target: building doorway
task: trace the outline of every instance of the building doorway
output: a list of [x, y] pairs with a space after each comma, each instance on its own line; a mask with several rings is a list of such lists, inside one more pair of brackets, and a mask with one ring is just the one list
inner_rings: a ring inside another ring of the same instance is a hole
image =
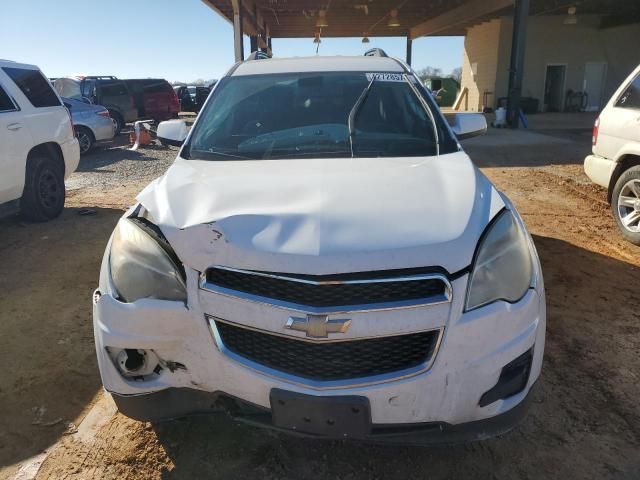
[[589, 62], [585, 64], [585, 72], [583, 88], [587, 95], [587, 102], [586, 111], [598, 111], [601, 109], [603, 101], [603, 96], [607, 67], [607, 63], [601, 62]]
[[549, 64], [546, 68], [543, 111], [548, 112], [561, 112], [564, 108], [564, 98], [566, 71], [567, 66], [563, 64]]

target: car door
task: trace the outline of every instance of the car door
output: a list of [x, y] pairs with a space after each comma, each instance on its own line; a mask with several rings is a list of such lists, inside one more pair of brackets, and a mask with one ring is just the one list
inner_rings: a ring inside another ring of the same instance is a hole
[[121, 113], [125, 122], [131, 122], [137, 120], [138, 116], [138, 111], [134, 103], [132, 95], [124, 81], [118, 80], [99, 81], [100, 92], [101, 98], [99, 103], [107, 108], [113, 108]]
[[10, 95], [5, 82], [0, 73], [0, 204], [20, 198], [24, 185], [24, 176], [27, 155], [32, 145], [32, 140], [28, 129], [24, 123], [23, 114], [14, 98]]
[[84, 79], [81, 83], [81, 92], [82, 96], [87, 98], [94, 104], [98, 103], [98, 98], [96, 86], [96, 81], [93, 79]]
[[164, 80], [150, 80], [144, 82], [143, 93], [144, 107], [146, 116], [155, 120], [161, 121], [169, 118], [171, 100], [174, 96], [173, 88]]
[[210, 89], [207, 87], [197, 87], [196, 90], [196, 111], [199, 112], [199, 111], [202, 107], [206, 101], [210, 93]]
[[640, 142], [640, 68], [631, 79], [626, 81], [622, 88], [616, 93], [600, 116], [600, 122], [598, 140], [593, 153], [612, 159], [618, 158], [621, 152], [629, 142]]

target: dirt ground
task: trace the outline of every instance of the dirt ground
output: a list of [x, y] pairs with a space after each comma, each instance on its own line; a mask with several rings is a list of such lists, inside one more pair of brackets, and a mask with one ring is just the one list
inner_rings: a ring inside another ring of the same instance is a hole
[[[616, 230], [603, 191], [589, 183], [582, 172], [582, 160], [590, 148], [588, 131], [546, 131], [547, 137], [491, 131], [485, 139], [470, 140], [465, 148], [489, 178], [515, 202], [533, 236], [542, 261], [547, 291], [548, 313], [547, 343], [543, 370], [530, 413], [519, 427], [501, 438], [456, 447], [402, 448], [301, 440], [245, 426], [221, 416], [184, 419], [156, 425], [134, 422], [118, 414], [106, 419], [91, 439], [74, 432], [95, 403], [105, 403], [94, 354], [90, 296], [97, 282], [100, 259], [108, 237], [119, 216], [146, 183], [166, 169], [176, 152], [156, 147], [134, 154], [119, 146], [84, 157], [79, 172], [71, 177], [67, 207], [61, 218], [46, 224], [29, 224], [16, 217], [0, 221], [0, 362], [4, 366], [0, 375], [0, 478], [11, 478], [21, 464], [46, 449], [49, 454], [38, 474], [38, 479], [83, 478], [179, 479], [184, 478], [290, 478], [373, 479], [377, 478], [572, 479], [640, 479], [640, 303], [636, 288], [640, 277], [640, 249], [624, 242]], [[94, 215], [80, 215], [82, 208], [93, 208]]]

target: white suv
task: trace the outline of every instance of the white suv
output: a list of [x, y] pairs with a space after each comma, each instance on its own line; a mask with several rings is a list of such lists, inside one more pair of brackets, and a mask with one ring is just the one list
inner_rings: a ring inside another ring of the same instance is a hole
[[608, 189], [608, 196], [614, 217], [623, 236], [633, 244], [640, 245], [640, 66], [638, 66], [613, 95], [595, 122], [593, 133], [593, 154], [586, 157], [584, 167], [586, 173], [593, 182]]
[[46, 221], [59, 215], [64, 207], [65, 195], [65, 180], [76, 168], [80, 158], [78, 142], [75, 136], [69, 113], [47, 79], [36, 66], [0, 60], [0, 215], [9, 213], [19, 208], [26, 217], [34, 221]]
[[[482, 114], [458, 115], [452, 132], [431, 96], [407, 65], [378, 52], [378, 56], [247, 60], [237, 65], [216, 84], [172, 167], [138, 196], [138, 203], [120, 219], [104, 254], [99, 284], [93, 298], [95, 343], [102, 381], [123, 413], [137, 419], [159, 419], [226, 409], [239, 418], [266, 426], [313, 436], [426, 443], [479, 439], [509, 430], [524, 413], [541, 369], [545, 340], [545, 298], [541, 269], [533, 243], [514, 207], [470, 161], [457, 139], [487, 129]], [[160, 124], [157, 135], [164, 141], [185, 141], [185, 122], [176, 120]]]

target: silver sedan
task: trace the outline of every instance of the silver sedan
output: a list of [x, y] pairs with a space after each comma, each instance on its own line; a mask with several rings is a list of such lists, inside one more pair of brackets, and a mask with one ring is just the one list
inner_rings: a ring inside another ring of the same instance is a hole
[[64, 104], [70, 111], [75, 132], [79, 142], [81, 154], [85, 154], [91, 150], [95, 144], [112, 140], [114, 138], [116, 130], [114, 121], [110, 116], [108, 110], [102, 106], [89, 104], [79, 100], [68, 98], [63, 98]]

